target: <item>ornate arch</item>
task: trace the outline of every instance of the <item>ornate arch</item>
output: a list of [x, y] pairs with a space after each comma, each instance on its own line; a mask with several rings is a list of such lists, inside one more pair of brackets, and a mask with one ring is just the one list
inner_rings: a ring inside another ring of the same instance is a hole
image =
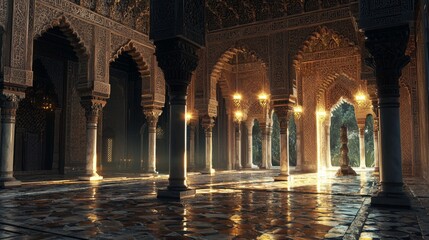
[[[248, 52], [255, 57], [257, 61], [264, 65], [266, 64], [256, 53], [255, 51], [249, 51], [248, 48], [244, 47], [232, 47], [227, 50], [221, 55], [216, 63], [213, 67], [210, 73], [210, 80], [212, 88], [216, 88], [216, 84], [219, 82], [221, 90], [223, 93], [227, 93], [229, 91], [227, 87], [229, 86], [225, 83], [222, 83], [218, 81], [222, 80], [224, 80], [227, 78], [223, 78], [222, 79], [221, 74], [224, 69], [226, 64], [231, 60], [238, 54], [241, 52]], [[213, 94], [214, 93], [210, 93], [211, 98]]]
[[89, 51], [85, 44], [83, 39], [75, 29], [71, 23], [64, 15], [60, 15], [62, 16], [57, 17], [40, 27], [35, 27], [35, 31], [32, 39], [36, 39], [42, 36], [46, 32], [50, 29], [57, 27], [60, 29], [70, 42], [74, 50], [79, 58], [87, 58], [89, 54]]
[[331, 29], [325, 26], [319, 26], [316, 31], [313, 32], [303, 43], [299, 49], [295, 57], [294, 61], [294, 65], [297, 66], [301, 62], [304, 57], [304, 54], [324, 51], [342, 48], [355, 47], [355, 44], [347, 38]]
[[[316, 104], [321, 104], [324, 99], [326, 95], [326, 92], [330, 90], [335, 84], [345, 85], [344, 81], [345, 81], [349, 84], [348, 85], [347, 89], [352, 93], [358, 88], [358, 84], [355, 80], [344, 73], [338, 74], [339, 73], [335, 73], [327, 76], [323, 82], [318, 88], [318, 91], [316, 97]], [[350, 101], [354, 104], [353, 98], [352, 96], [348, 96]], [[327, 104], [327, 102], [324, 103]]]
[[138, 50], [133, 41], [128, 41], [127, 43], [120, 47], [119, 48], [119, 49], [114, 52], [108, 62], [112, 62], [116, 60], [120, 55], [124, 53], [128, 53], [136, 63], [137, 65], [138, 70], [140, 73], [142, 78], [149, 76], [150, 76], [150, 68], [142, 53]]
[[339, 107], [344, 103], [346, 103], [352, 105], [354, 108], [354, 103], [349, 99], [344, 97], [340, 97], [329, 109], [331, 112], [338, 108]]

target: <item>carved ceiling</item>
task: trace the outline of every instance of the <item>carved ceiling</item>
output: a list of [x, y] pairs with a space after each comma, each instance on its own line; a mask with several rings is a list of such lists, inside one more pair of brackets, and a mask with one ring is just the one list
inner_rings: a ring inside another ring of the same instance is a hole
[[207, 29], [210, 31], [246, 24], [288, 16], [295, 15], [318, 10], [335, 7], [348, 4], [351, 2], [355, 2], [358, 0], [242, 0], [238, 1], [234, 0], [206, 0], [206, 13]]
[[147, 34], [149, 33], [149, 26], [150, 13], [149, 15], [150, 1], [148, 0], [68, 0], [91, 10], [127, 26], [140, 32]]

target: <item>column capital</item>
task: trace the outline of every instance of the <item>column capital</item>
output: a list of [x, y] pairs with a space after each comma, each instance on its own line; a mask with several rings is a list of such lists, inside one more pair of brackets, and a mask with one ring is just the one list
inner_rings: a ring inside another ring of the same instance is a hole
[[278, 117], [280, 125], [280, 133], [283, 134], [287, 134], [287, 131], [289, 119], [291, 115], [292, 113], [293, 115], [292, 107], [288, 105], [286, 106], [275, 107], [275, 111]]
[[9, 93], [1, 93], [0, 96], [0, 106], [2, 110], [2, 115], [3, 113], [3, 111], [11, 111], [9, 110], [15, 109], [15, 113], [18, 107], [20, 99], [21, 101], [21, 96], [17, 95], [19, 94]]
[[99, 115], [106, 103], [106, 101], [98, 99], [88, 99], [85, 98], [81, 99], [81, 105], [85, 110], [85, 115], [88, 123], [97, 123], [98, 121], [98, 117]]
[[143, 111], [149, 126], [149, 128], [156, 128], [159, 117], [161, 115], [162, 111], [161, 109], [144, 109]]
[[198, 63], [198, 57], [196, 53], [198, 47], [185, 40], [178, 38], [176, 38], [158, 41], [155, 41], [156, 49], [155, 55], [156, 54], [158, 65], [163, 71], [166, 82], [169, 88], [170, 102], [174, 104], [186, 104], [187, 87], [190, 84], [192, 73], [196, 68]]
[[374, 68], [377, 81], [378, 96], [381, 98], [390, 97], [399, 97], [399, 78], [401, 75], [402, 68], [406, 66], [410, 61], [410, 57], [405, 55], [405, 51], [409, 40], [410, 30], [408, 25], [401, 26], [367, 31], [365, 32], [366, 38], [365, 46], [371, 54], [372, 58], [367, 60], [367, 64]]
[[211, 132], [213, 127], [214, 127], [215, 123], [214, 118], [207, 115], [206, 115], [202, 117], [202, 119], [201, 123], [206, 132]]

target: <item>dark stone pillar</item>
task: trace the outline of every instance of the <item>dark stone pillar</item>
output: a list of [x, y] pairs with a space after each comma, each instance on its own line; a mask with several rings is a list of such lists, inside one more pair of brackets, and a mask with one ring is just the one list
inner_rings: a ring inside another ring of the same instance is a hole
[[276, 112], [279, 119], [280, 125], [280, 174], [273, 179], [276, 181], [288, 181], [289, 177], [289, 152], [288, 131], [288, 127], [289, 117], [292, 111], [292, 109], [288, 106], [284, 106], [280, 107], [275, 107], [275, 112]]
[[183, 198], [195, 195], [195, 190], [188, 188], [186, 180], [186, 140], [186, 120], [185, 118], [186, 110], [187, 88], [191, 81], [192, 71], [197, 67], [198, 59], [196, 52], [197, 48], [188, 42], [178, 38], [155, 42], [156, 48], [156, 54], [159, 66], [163, 70], [166, 82], [168, 86], [168, 92], [170, 100], [170, 110], [169, 129], [175, 133], [169, 133], [169, 145], [170, 149], [169, 164], [169, 184], [167, 188], [158, 190], [158, 198]]
[[408, 25], [401, 26], [368, 31], [364, 32], [367, 38], [366, 43], [366, 47], [373, 57], [371, 63], [375, 70], [377, 87], [377, 93], [379, 101], [379, 119], [381, 135], [381, 153], [380, 176], [381, 187], [377, 195], [372, 197], [372, 205], [397, 206], [410, 206], [410, 200], [403, 190], [402, 164], [401, 155], [400, 119], [399, 110], [399, 80], [402, 69], [410, 60], [409, 56], [404, 55], [407, 45], [410, 31]]

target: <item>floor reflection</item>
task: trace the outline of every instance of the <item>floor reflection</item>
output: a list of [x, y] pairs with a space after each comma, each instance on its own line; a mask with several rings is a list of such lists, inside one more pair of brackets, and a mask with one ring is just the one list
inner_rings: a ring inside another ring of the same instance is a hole
[[[97, 184], [90, 184], [71, 180], [54, 181], [50, 184], [33, 181], [18, 189], [1, 190], [0, 201], [0, 213], [3, 218], [0, 222], [0, 238], [14, 236], [24, 237], [30, 236], [43, 239], [47, 236], [54, 238], [111, 239], [285, 239], [318, 239], [323, 238], [342, 239], [363, 229], [362, 236], [366, 238], [387, 236], [383, 229], [388, 228], [397, 232], [396, 236], [408, 236], [419, 233], [417, 211], [398, 210], [392, 214], [392, 210], [383, 211], [369, 208], [369, 195], [373, 190], [375, 179], [369, 172], [362, 172], [356, 177], [335, 177], [333, 171], [321, 176], [314, 174], [294, 174], [289, 182], [273, 182], [276, 171], [245, 171], [227, 173], [217, 172], [215, 176], [201, 175], [190, 175], [189, 184], [197, 189], [197, 197], [179, 202], [164, 201], [156, 199], [156, 189], [165, 187], [167, 183], [167, 175], [156, 178], [143, 178], [135, 177], [108, 179]], [[388, 224], [396, 221], [400, 223], [396, 225]], [[368, 219], [359, 223], [359, 219]], [[13, 225], [17, 230], [10, 230]]]

